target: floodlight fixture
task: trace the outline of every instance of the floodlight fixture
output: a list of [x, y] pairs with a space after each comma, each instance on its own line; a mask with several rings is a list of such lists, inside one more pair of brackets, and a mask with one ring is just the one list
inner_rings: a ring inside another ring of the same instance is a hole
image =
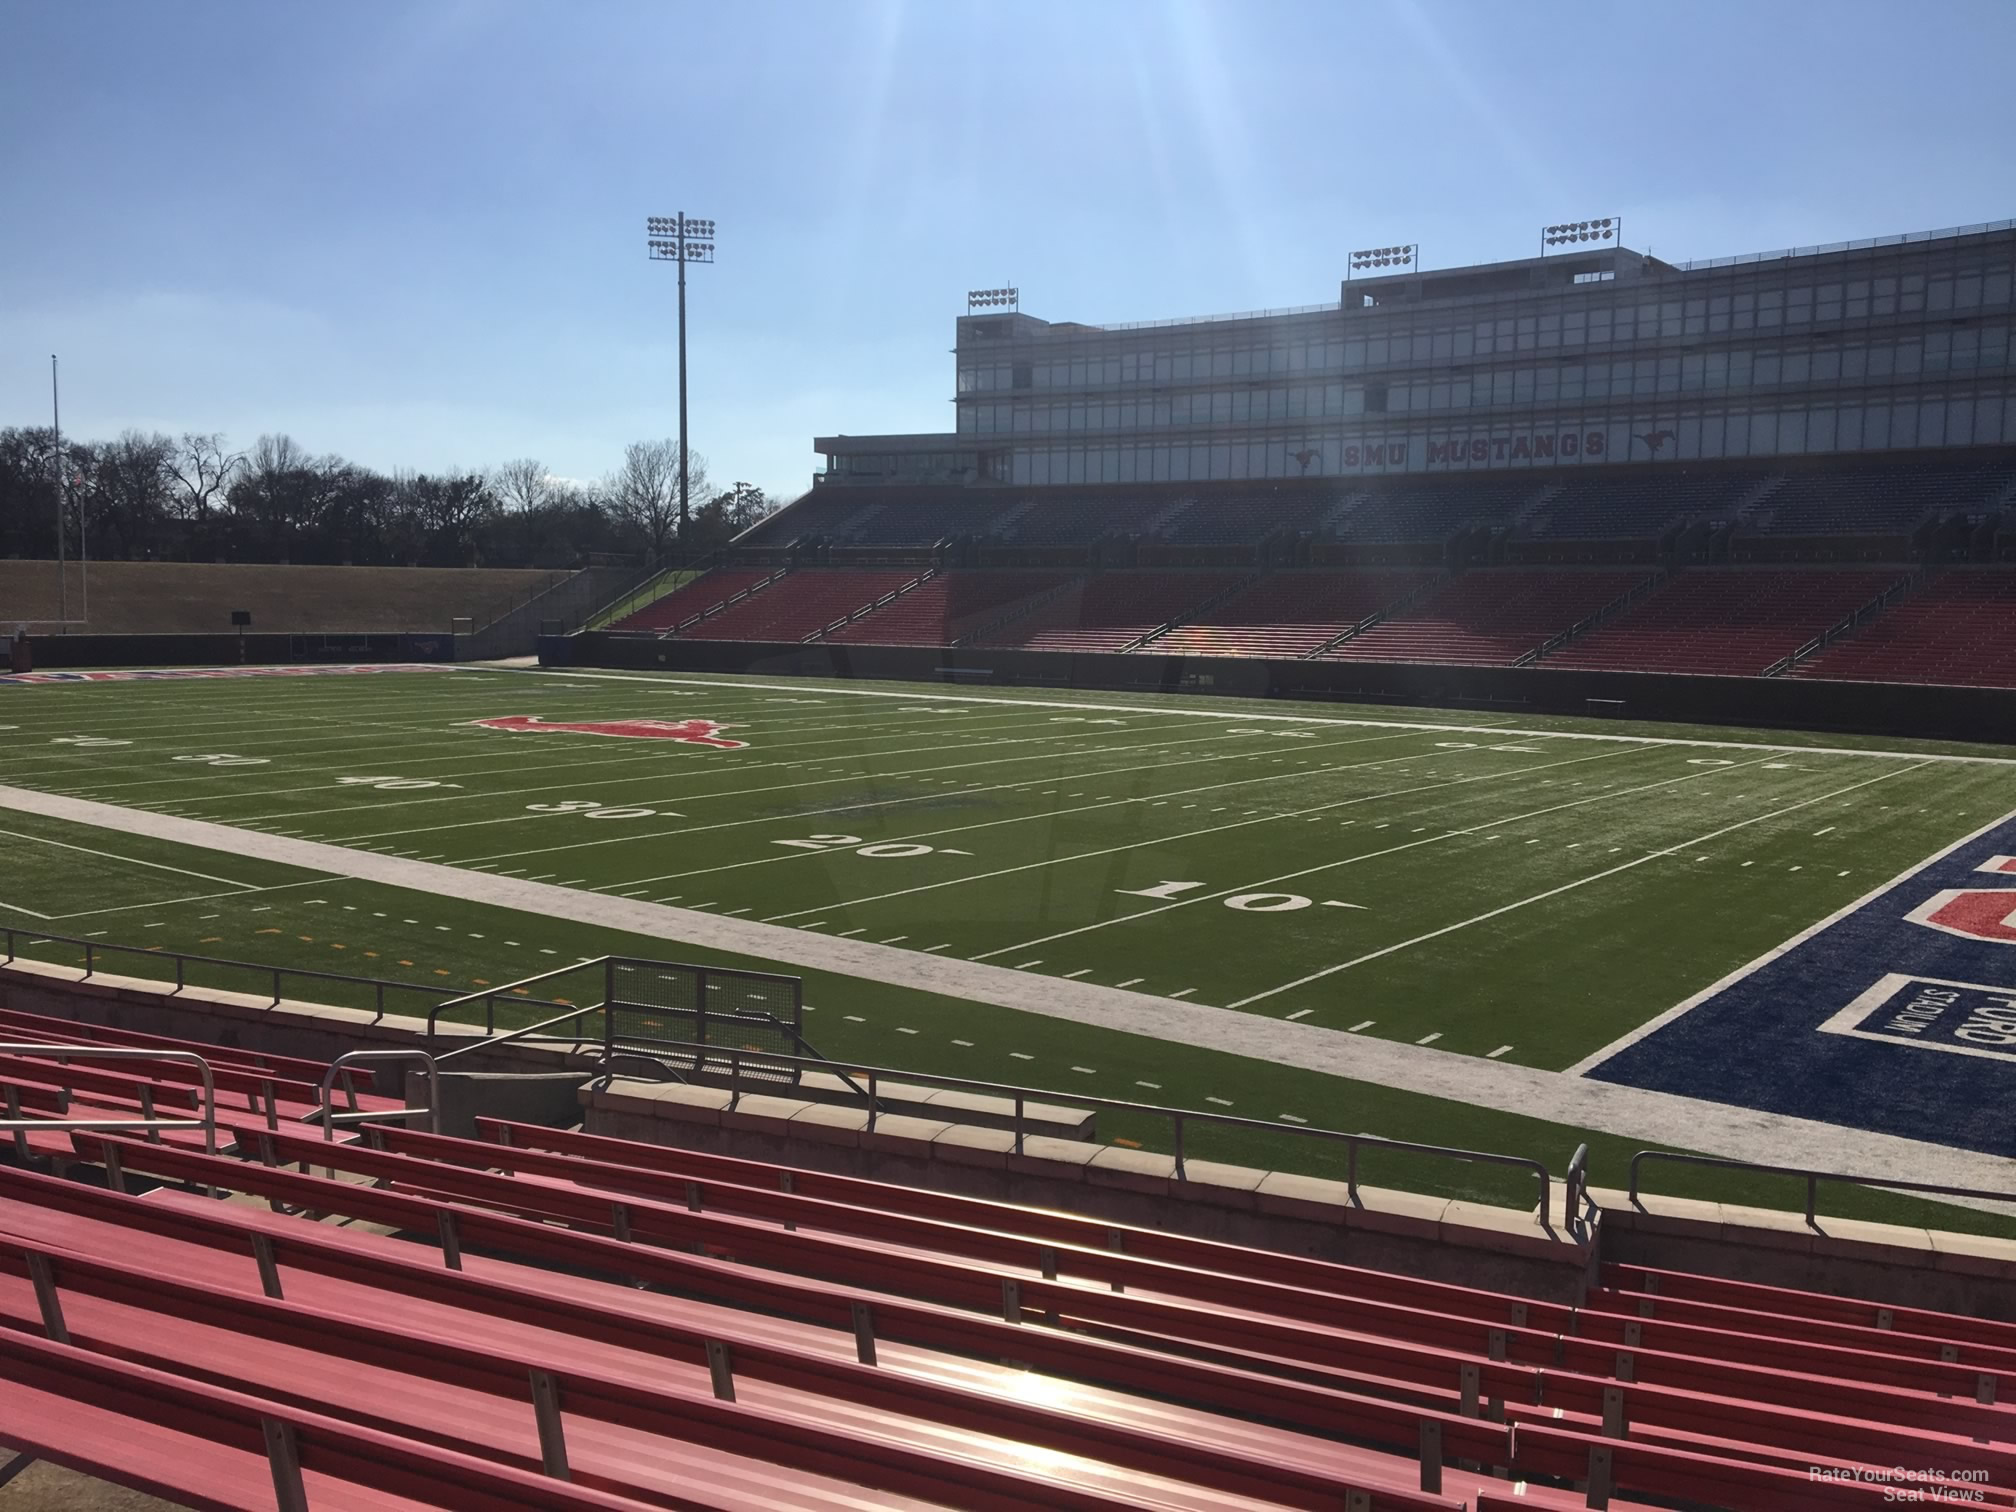
[[1019, 287], [1000, 287], [998, 288], [970, 290], [967, 296], [969, 313], [976, 309], [1000, 307], [1019, 310]]
[[1542, 257], [1551, 248], [1593, 242], [1610, 242], [1621, 245], [1621, 217], [1605, 217], [1595, 219], [1557, 223], [1542, 228]]
[[1350, 255], [1347, 277], [1357, 272], [1377, 269], [1417, 267], [1419, 262], [1418, 244], [1409, 243], [1355, 250]]

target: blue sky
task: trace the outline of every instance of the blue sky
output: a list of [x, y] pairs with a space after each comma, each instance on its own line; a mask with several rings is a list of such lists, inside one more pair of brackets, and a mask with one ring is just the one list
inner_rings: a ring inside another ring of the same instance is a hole
[[674, 270], [645, 261], [643, 217], [682, 210], [718, 221], [720, 262], [690, 275], [692, 441], [715, 471], [791, 497], [809, 481], [812, 434], [949, 429], [953, 323], [968, 287], [1018, 283], [1025, 309], [1047, 318], [1109, 322], [1330, 301], [1351, 247], [1418, 239], [1429, 268], [1530, 254], [1543, 221], [1621, 213], [1630, 243], [1679, 260], [2016, 216], [2016, 140], [2008, 105], [2016, 0], [1698, 0], [1666, 5], [1438, 0], [1027, 0], [751, 0], [707, 6], [613, 0], [360, 0], [321, 5], [187, 0], [0, 0], [0, 425], [46, 421], [49, 353], [63, 355], [66, 429], [106, 437], [126, 427], [222, 431], [239, 446], [270, 430], [381, 468], [472, 467], [531, 454], [562, 476], [599, 477], [628, 441], [675, 431]]

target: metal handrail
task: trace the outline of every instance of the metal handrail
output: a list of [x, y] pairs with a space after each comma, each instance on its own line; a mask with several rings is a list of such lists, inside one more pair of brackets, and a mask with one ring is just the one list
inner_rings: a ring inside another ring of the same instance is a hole
[[1980, 234], [2016, 228], [2016, 220], [1999, 221], [1825, 244], [1674, 263], [1670, 265], [1682, 271], [1694, 271], [1790, 258], [1821, 255], [1845, 251], [1865, 250]]
[[1998, 1192], [1985, 1189], [1829, 1172], [1721, 1157], [1704, 1156], [1657, 1150], [1641, 1150], [1632, 1157], [1629, 1174], [1628, 1197], [1634, 1208], [1640, 1205], [1640, 1166], [1649, 1160], [1761, 1174], [1799, 1177], [1806, 1182], [1805, 1218], [1809, 1226], [1817, 1223], [1817, 1198], [1819, 1183], [1826, 1181], [1891, 1190], [2016, 1204], [2016, 1192]]
[[[562, 1014], [498, 1035], [493, 1033], [441, 1054], [435, 1059], [444, 1061], [473, 1051], [492, 1048], [499, 1045], [528, 1039], [539, 1031], [563, 1022], [572, 1022], [588, 1015], [607, 1012], [607, 1003], [600, 1003], [587, 1006], [573, 1008]], [[552, 1040], [559, 1041], [560, 1036], [552, 1036]], [[584, 1043], [577, 1038], [574, 1043]]]
[[1581, 1212], [1587, 1190], [1589, 1151], [1587, 1142], [1579, 1143], [1571, 1156], [1564, 1178], [1564, 1222], [1573, 1233], [1579, 1230]]
[[[480, 1000], [486, 1003], [485, 1035], [495, 1035], [495, 1010], [497, 997], [501, 994], [508, 994], [533, 984], [607, 962], [612, 958], [606, 956], [587, 959], [556, 967], [513, 981], [448, 998], [436, 1003], [427, 1016], [427, 1037], [431, 1040], [438, 1036], [438, 1022], [443, 1012]], [[517, 1001], [524, 1006], [553, 1007], [570, 1007], [574, 1005], [521, 996]]]
[[1036, 1089], [936, 1074], [894, 1070], [857, 1063], [795, 1057], [772, 1051], [752, 1051], [686, 1042], [665, 1042], [664, 1049], [694, 1053], [696, 1067], [726, 1059], [729, 1065], [731, 1112], [740, 1104], [743, 1059], [771, 1066], [783, 1063], [867, 1080], [868, 1132], [874, 1131], [882, 1102], [877, 1089], [883, 1079], [991, 1095], [1014, 1103], [1014, 1154], [1024, 1150], [1027, 1103], [1054, 1102], [1169, 1119], [1176, 1180], [1187, 1181], [1186, 1129], [1194, 1125], [1228, 1127], [1344, 1143], [1347, 1154], [1347, 1185], [1352, 1206], [1363, 1206], [1358, 1194], [1359, 1151], [1364, 1148], [1442, 1157], [1466, 1163], [1505, 1166], [1533, 1173], [1539, 1180], [1539, 1213], [1544, 1226], [1551, 1226], [1552, 1175], [1544, 1162], [1528, 1157], [1388, 1139], [1381, 1137], [1103, 1097]]
[[84, 1046], [69, 1044], [0, 1043], [0, 1054], [29, 1055], [42, 1059], [171, 1060], [190, 1062], [198, 1070], [203, 1090], [203, 1117], [195, 1119], [158, 1118], [151, 1111], [151, 1092], [142, 1088], [141, 1099], [144, 1117], [137, 1119], [25, 1119], [20, 1116], [19, 1090], [10, 1085], [5, 1092], [6, 1119], [0, 1119], [0, 1133], [12, 1133], [17, 1151], [26, 1156], [26, 1132], [34, 1130], [148, 1131], [150, 1139], [158, 1140], [160, 1130], [201, 1129], [205, 1135], [205, 1153], [215, 1155], [217, 1143], [217, 1116], [214, 1080], [208, 1062], [194, 1052], [168, 1049]]
[[4, 936], [5, 954], [0, 964], [11, 964], [18, 959], [33, 960], [20, 954], [19, 944], [57, 943], [81, 947], [85, 953], [85, 979], [97, 974], [97, 955], [103, 951], [121, 952], [150, 960], [174, 962], [174, 991], [186, 991], [186, 968], [191, 965], [206, 965], [270, 975], [274, 1005], [283, 1000], [282, 977], [338, 982], [375, 989], [376, 1012], [383, 1017], [386, 989], [435, 995], [442, 989], [421, 984], [290, 966], [280, 966], [96, 941], [15, 926], [0, 926], [0, 936]]
[[[321, 1081], [319, 1103], [324, 1139], [332, 1142], [337, 1123], [364, 1123], [404, 1118], [410, 1128], [412, 1118], [423, 1114], [429, 1116], [431, 1133], [440, 1134], [441, 1093], [438, 1069], [434, 1057], [416, 1048], [375, 1050], [346, 1051], [331, 1062]], [[428, 1105], [417, 1109], [410, 1106], [394, 1110], [357, 1110], [352, 1093], [352, 1111], [338, 1113], [334, 1108], [333, 1087], [346, 1066], [363, 1061], [421, 1061], [428, 1075]]]

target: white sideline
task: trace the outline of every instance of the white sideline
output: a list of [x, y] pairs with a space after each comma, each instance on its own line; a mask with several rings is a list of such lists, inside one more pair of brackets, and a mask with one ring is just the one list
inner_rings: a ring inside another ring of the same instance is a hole
[[1224, 1009], [879, 945], [439, 865], [435, 865], [0, 785], [0, 808], [316, 869], [346, 877], [725, 950], [1244, 1057], [1254, 1058], [1583, 1129], [1743, 1160], [1767, 1150], [1778, 1164], [2016, 1192], [2016, 1160], [1720, 1104]]
[[[1753, 750], [1787, 754], [1869, 756], [1950, 763], [2016, 766], [2016, 757], [1901, 751], [1879, 748], [1850, 748], [1575, 731], [1296, 714], [1178, 708], [1167, 703], [1113, 704], [932, 692], [928, 696], [935, 701], [1119, 713], [1181, 713], [1193, 718], [1227, 720], [1242, 723], [1274, 722], [1330, 726], [1363, 726], [1424, 732], [1520, 738], [1547, 738], [1695, 748]], [[569, 670], [566, 675], [602, 680], [719, 688], [727, 684], [840, 696], [917, 699], [921, 694], [849, 687], [835, 683], [820, 685], [756, 682], [743, 677], [712, 679]]]

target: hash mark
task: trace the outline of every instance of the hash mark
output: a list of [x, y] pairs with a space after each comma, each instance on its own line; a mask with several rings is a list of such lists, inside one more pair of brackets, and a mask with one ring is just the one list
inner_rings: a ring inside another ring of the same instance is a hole
[[897, 1032], [908, 1035], [916, 1035], [919, 1031], [913, 1028], [899, 1026]]
[[927, 947], [925, 953], [935, 953], [949, 948], [951, 942], [945, 942], [940, 944], [929, 947]]
[[1509, 1052], [1514, 1047], [1510, 1045], [1502, 1045], [1488, 1054], [1487, 1058], [1495, 1060]]
[[974, 1047], [974, 1042], [955, 1038], [951, 1042], [961, 1047], [970, 1048]]
[[1441, 1038], [1441, 1032], [1437, 1031], [1429, 1034], [1416, 1041], [1417, 1045], [1427, 1045]]
[[1093, 968], [1083, 968], [1076, 971], [1066, 974], [1066, 979], [1075, 979], [1089, 974]]
[[[886, 945], [900, 942], [909, 939], [908, 935], [897, 935], [881, 942]], [[945, 948], [941, 946], [932, 948]]]
[[1308, 1119], [1299, 1116], [1287, 1113], [1283, 1113], [1277, 1116], [1282, 1120], [1301, 1125], [1307, 1125]]
[[1230, 1107], [1234, 1105], [1232, 1101], [1214, 1096], [1207, 1095], [1206, 1100], [1212, 1103], [1223, 1106]]
[[1170, 998], [1181, 998], [1186, 997], [1195, 992], [1195, 987], [1188, 987], [1169, 994]]
[[1367, 1020], [1355, 1025], [1346, 1032], [1357, 1033], [1376, 1024], [1376, 1020]]
[[1152, 1090], [1161, 1090], [1161, 1085], [1150, 1081], [1141, 1080], [1137, 1080], [1134, 1085]]
[[1042, 964], [1041, 959], [1037, 958], [1020, 964], [1013, 969], [1024, 970]]
[[1011, 1058], [1027, 1061], [1032, 1061], [1035, 1057], [1032, 1055], [1019, 1052], [1010, 1052]]
[[1097, 1074], [1095, 1068], [1074, 1065], [1070, 1069], [1076, 1073], [1087, 1074]]
[[1130, 987], [1136, 985], [1145, 980], [1144, 978], [1137, 977], [1119, 983], [1118, 986], [1122, 988]]
[[1299, 1010], [1286, 1016], [1290, 1020], [1298, 1020], [1316, 1011], [1314, 1007]]

